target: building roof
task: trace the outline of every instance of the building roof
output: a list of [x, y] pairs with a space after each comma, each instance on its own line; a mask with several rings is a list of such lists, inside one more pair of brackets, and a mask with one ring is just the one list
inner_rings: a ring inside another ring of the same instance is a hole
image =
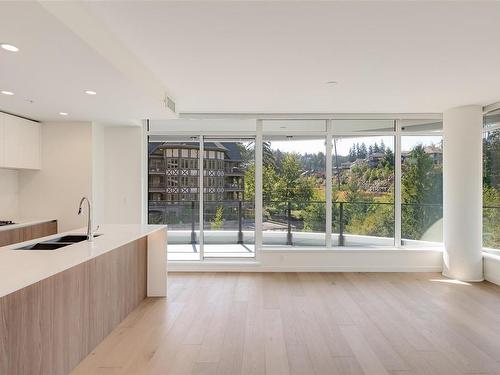
[[[205, 142], [204, 145], [204, 149], [209, 150], [216, 150], [223, 151], [227, 155], [228, 159], [236, 161], [241, 161], [242, 159], [241, 153], [239, 148], [236, 142]], [[149, 142], [148, 147], [148, 154], [150, 155], [154, 153], [159, 147], [168, 148], [180, 148], [188, 146], [190, 148], [198, 147], [198, 142]]]
[[225, 142], [221, 144], [226, 148], [227, 152], [227, 154], [230, 160], [239, 161], [243, 160], [242, 159], [240, 148], [239, 148], [237, 143], [235, 142]]
[[433, 145], [425, 147], [424, 152], [428, 154], [442, 154], [443, 152], [441, 148], [435, 145]]

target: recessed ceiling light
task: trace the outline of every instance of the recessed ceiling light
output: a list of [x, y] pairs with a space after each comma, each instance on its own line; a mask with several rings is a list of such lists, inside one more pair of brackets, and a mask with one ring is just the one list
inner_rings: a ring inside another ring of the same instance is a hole
[[14, 93], [9, 91], [3, 90], [1, 92], [2, 94], [11, 96], [15, 94]]
[[1, 43], [0, 46], [1, 48], [10, 52], [18, 52], [19, 50], [20, 49], [15, 46], [10, 44], [5, 43]]
[[62, 116], [66, 116], [69, 114], [65, 112], [60, 112], [58, 113]]
[[326, 84], [329, 85], [335, 85], [339, 83], [336, 81], [327, 81]]
[[85, 90], [85, 93], [89, 95], [95, 95], [98, 93], [92, 90]]

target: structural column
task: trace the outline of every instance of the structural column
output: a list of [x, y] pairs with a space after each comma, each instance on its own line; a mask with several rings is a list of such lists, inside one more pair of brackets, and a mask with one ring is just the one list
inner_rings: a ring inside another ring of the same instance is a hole
[[481, 252], [482, 244], [482, 106], [471, 105], [454, 108], [445, 112], [443, 116], [443, 136], [444, 140], [443, 161], [443, 200], [444, 250], [443, 275], [464, 281], [479, 281], [483, 280], [482, 256]]

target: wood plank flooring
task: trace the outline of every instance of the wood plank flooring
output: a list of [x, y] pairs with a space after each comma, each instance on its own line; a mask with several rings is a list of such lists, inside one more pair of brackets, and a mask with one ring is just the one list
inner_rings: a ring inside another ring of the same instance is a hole
[[500, 287], [487, 282], [471, 284], [451, 282], [436, 273], [174, 273], [169, 275], [168, 300], [147, 298], [71, 373], [75, 375], [85, 374], [114, 375], [164, 374], [187, 375], [287, 374], [316, 375], [355, 374], [394, 375], [427, 374], [500, 374]]

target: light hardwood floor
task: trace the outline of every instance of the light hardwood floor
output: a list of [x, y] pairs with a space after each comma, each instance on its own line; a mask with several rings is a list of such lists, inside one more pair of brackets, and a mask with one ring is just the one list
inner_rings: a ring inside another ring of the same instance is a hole
[[190, 273], [169, 275], [168, 299], [146, 299], [73, 371], [74, 375], [87, 374], [178, 374], [209, 375], [266, 374], [270, 375], [293, 374], [451, 374], [500, 374], [500, 287], [486, 282], [471, 285], [449, 282], [439, 274], [428, 273]]

